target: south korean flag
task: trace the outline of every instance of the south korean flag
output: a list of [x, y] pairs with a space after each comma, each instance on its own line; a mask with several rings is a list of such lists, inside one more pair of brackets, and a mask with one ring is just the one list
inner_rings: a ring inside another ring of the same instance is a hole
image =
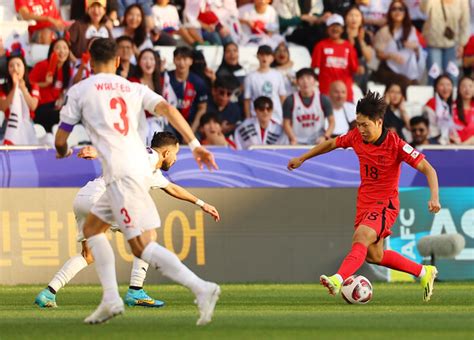
[[4, 144], [15, 145], [37, 145], [38, 142], [33, 124], [30, 118], [30, 111], [25, 99], [20, 89], [16, 87], [10, 108], [10, 113], [4, 138]]

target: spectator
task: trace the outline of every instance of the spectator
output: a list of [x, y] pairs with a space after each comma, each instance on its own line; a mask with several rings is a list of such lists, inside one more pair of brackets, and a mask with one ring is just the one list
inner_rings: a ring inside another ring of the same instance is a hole
[[214, 113], [206, 113], [201, 117], [199, 126], [199, 130], [201, 137], [201, 144], [203, 145], [226, 146], [236, 150], [236, 146], [234, 142], [224, 135], [222, 130], [221, 121], [218, 115]]
[[[215, 72], [207, 66], [206, 60], [202, 51], [194, 49], [192, 52], [192, 57], [193, 61], [190, 70], [201, 78], [205, 81], [207, 90], [210, 91], [212, 85], [216, 78]], [[210, 92], [207, 93], [210, 94]]]
[[242, 89], [243, 89], [244, 80], [246, 75], [246, 71], [244, 69], [239, 63], [239, 46], [235, 43], [232, 42], [224, 45], [223, 58], [221, 64], [218, 69], [216, 73], [216, 77], [231, 76], [236, 77], [241, 85]]
[[[108, 20], [107, 25], [110, 29], [115, 26], [119, 26], [120, 23], [117, 11], [118, 9], [118, 5], [117, 0], [106, 0], [106, 15]], [[83, 19], [83, 18], [86, 13], [86, 9], [84, 5], [84, 0], [71, 0], [70, 15], [70, 20], [74, 21]]]
[[28, 27], [31, 41], [36, 43], [49, 45], [55, 39], [64, 32], [66, 25], [62, 18], [56, 6], [56, 2], [53, 0], [15, 0], [15, 8], [23, 20], [33, 20], [37, 23]]
[[323, 0], [324, 12], [326, 14], [338, 14], [342, 16], [348, 11], [350, 7], [354, 5], [355, 0]]
[[145, 15], [142, 8], [138, 4], [133, 4], [128, 7], [125, 11], [121, 26], [114, 28], [113, 33], [114, 38], [117, 38], [121, 36], [125, 35], [129, 37], [133, 40], [134, 44], [134, 55], [138, 55], [139, 52], [147, 48], [152, 48], [153, 46], [152, 42], [148, 34], [145, 19]]
[[409, 122], [412, 139], [411, 147], [418, 148], [421, 146], [426, 145], [439, 145], [437, 138], [429, 137], [430, 135], [429, 124], [429, 120], [425, 117], [421, 116], [412, 117]]
[[405, 3], [408, 9], [409, 15], [412, 21], [413, 26], [417, 29], [418, 32], [421, 32], [423, 28], [424, 23], [426, 19], [426, 15], [422, 12], [420, 7], [421, 1], [419, 0], [404, 0]]
[[273, 6], [278, 14], [280, 30], [281, 34], [286, 35], [286, 40], [306, 47], [311, 52], [316, 42], [322, 39], [325, 33], [325, 21], [331, 13], [323, 13], [324, 6], [322, 0], [312, 0], [303, 2], [304, 6], [301, 5], [302, 1], [286, 0], [274, 0]]
[[294, 92], [296, 83], [295, 72], [293, 69], [294, 64], [290, 57], [289, 49], [286, 43], [282, 41], [277, 47], [274, 52], [274, 60], [271, 66], [281, 73], [283, 77], [285, 85], [285, 90], [287, 94]]
[[7, 50], [5, 48], [3, 39], [1, 35], [0, 36], [0, 82], [5, 82], [5, 80], [8, 74], [7, 63], [7, 58], [6, 54]]
[[270, 66], [274, 59], [271, 47], [267, 45], [263, 45], [258, 48], [257, 55], [259, 63], [259, 68], [247, 76], [244, 83], [244, 113], [246, 118], [256, 115], [254, 109], [251, 105], [257, 98], [262, 96], [269, 97], [272, 101], [273, 120], [280, 124], [282, 121], [282, 107], [281, 105], [285, 98], [286, 94], [284, 80], [280, 72], [270, 68]]
[[69, 44], [65, 39], [61, 38], [51, 43], [48, 53], [48, 59], [38, 62], [33, 68], [29, 76], [30, 82], [38, 85], [40, 90], [40, 96], [39, 105], [36, 111], [34, 123], [40, 124], [45, 128], [46, 132], [52, 132], [52, 127], [59, 122], [59, 111], [62, 106], [66, 92], [70, 85], [72, 76], [73, 69], [70, 58], [71, 54]]
[[[283, 107], [283, 114], [284, 118], [283, 127], [291, 145], [301, 144], [310, 145], [318, 144], [323, 141], [328, 140], [332, 134], [335, 124], [331, 104], [328, 97], [321, 95], [316, 89], [316, 76], [314, 72], [311, 68], [303, 68], [297, 72], [296, 77], [299, 90], [286, 98]], [[328, 119], [329, 124], [327, 129], [325, 129], [325, 119]]]
[[90, 39], [87, 48], [86, 52], [83, 53], [81, 57], [71, 64], [74, 64], [72, 74], [72, 85], [77, 83], [84, 79], [88, 78], [92, 73], [92, 69], [90, 63], [90, 56], [89, 49], [92, 44], [97, 38], [95, 37]]
[[437, 138], [440, 144], [446, 145], [452, 141], [455, 142], [459, 142], [459, 138], [457, 135], [455, 128], [452, 114], [453, 96], [453, 83], [451, 79], [447, 74], [443, 74], [436, 79], [434, 85], [433, 84], [435, 96], [426, 103], [423, 109], [423, 116], [429, 119], [430, 133], [430, 137]]
[[356, 0], [355, 2], [360, 8], [363, 14], [364, 20], [365, 25], [368, 30], [374, 33], [380, 28], [385, 25], [387, 21], [386, 17], [391, 1], [392, 0]]
[[70, 38], [69, 38], [71, 45], [71, 51], [76, 58], [80, 59], [84, 53], [88, 51], [88, 45], [90, 40], [95, 37], [108, 38], [112, 37], [112, 32], [106, 25], [107, 20], [106, 13], [106, 0], [86, 0], [86, 12], [83, 18], [74, 22], [68, 30]]
[[313, 51], [311, 67], [316, 68], [319, 73], [319, 80], [320, 92], [328, 96], [330, 83], [336, 80], [342, 80], [346, 85], [348, 93], [348, 100], [352, 102], [353, 98], [352, 84], [353, 84], [352, 76], [358, 69], [357, 54], [350, 42], [341, 38], [344, 28], [344, 20], [339, 14], [332, 14], [326, 22], [329, 38], [321, 41], [316, 45]]
[[121, 21], [124, 19], [127, 13], [128, 8], [132, 6], [139, 6], [142, 10], [142, 17], [146, 27], [149, 29], [153, 28], [153, 21], [151, 7], [153, 4], [153, 0], [117, 0], [118, 8], [118, 15]]
[[[137, 68], [136, 77], [129, 78], [130, 81], [140, 83], [146, 86], [158, 94], [162, 95], [161, 63], [160, 56], [152, 49], [143, 49], [140, 53], [137, 59]], [[155, 132], [163, 132], [168, 124], [167, 119], [162, 116], [157, 117], [145, 110], [142, 120], [146, 119], [146, 124], [143, 120], [139, 126], [139, 133], [147, 146], [151, 141]]]
[[417, 83], [419, 79], [423, 76], [425, 69], [425, 55], [419, 42], [415, 27], [411, 23], [407, 7], [402, 0], [394, 0], [390, 6], [387, 18], [387, 24], [378, 31], [376, 35], [374, 44], [377, 56], [381, 62], [377, 71], [374, 75], [374, 80], [385, 85], [395, 82], [399, 84], [404, 88]]
[[393, 83], [388, 85], [385, 92], [385, 99], [387, 103], [387, 108], [384, 117], [384, 125], [387, 129], [391, 129], [399, 135], [399, 137], [405, 140], [405, 137], [403, 132], [403, 128], [409, 128], [409, 116], [406, 110], [405, 105], [405, 100], [406, 96], [405, 91], [400, 85], [401, 84]]
[[218, 13], [225, 18], [230, 17], [232, 12], [234, 13], [234, 17], [237, 18], [237, 9], [235, 0], [220, 1], [200, 0], [186, 0], [183, 14], [185, 25], [193, 37], [202, 36], [203, 39], [208, 42], [215, 45], [222, 45], [232, 41], [231, 34], [228, 26], [221, 19], [218, 15]]
[[170, 84], [173, 92], [177, 99], [177, 107], [178, 109], [191, 126], [194, 132], [198, 129], [200, 118], [206, 112], [207, 108], [208, 91], [204, 81], [198, 76], [190, 71], [193, 59], [192, 60], [193, 53], [191, 49], [187, 47], [177, 47], [174, 52], [174, 63], [177, 68], [173, 71], [169, 72]]
[[240, 43], [244, 45], [250, 44], [259, 45], [269, 45], [273, 50], [284, 38], [279, 33], [279, 27], [278, 16], [274, 8], [270, 4], [270, 0], [254, 0], [254, 4], [248, 4], [244, 5], [239, 8], [239, 19], [242, 26], [243, 37]]
[[[347, 89], [345, 83], [339, 80], [331, 83], [330, 88], [329, 97], [332, 108], [333, 115], [335, 123], [335, 126], [333, 131], [331, 137], [336, 137], [343, 134], [347, 133], [348, 131], [356, 126], [356, 106], [351, 102], [347, 101]], [[329, 125], [326, 120], [325, 127], [327, 130]]]
[[[4, 143], [5, 145], [24, 144], [31, 144], [32, 140], [36, 138], [33, 129], [33, 120], [35, 115], [35, 111], [38, 105], [39, 97], [39, 90], [38, 86], [29, 82], [27, 66], [21, 54], [8, 57], [7, 65], [8, 75], [6, 81], [0, 89], [0, 111], [5, 112], [5, 118], [3, 125], [2, 131], [6, 130]], [[15, 120], [16, 125], [7, 124], [10, 116], [12, 104], [18, 107], [18, 103], [13, 104], [17, 90], [22, 94], [18, 97], [21, 102], [19, 106], [23, 110], [14, 112], [17, 116]], [[9, 129], [21, 129], [16, 132]]]
[[233, 78], [225, 77], [218, 77], [212, 87], [212, 94], [208, 102], [208, 113], [214, 113], [218, 116], [221, 123], [222, 131], [226, 137], [227, 137], [233, 134], [236, 127], [242, 120], [242, 113], [238, 103], [233, 103], [230, 99], [237, 84], [233, 83]]
[[130, 62], [134, 56], [134, 46], [132, 38], [124, 35], [116, 39], [118, 56], [120, 57], [120, 64], [117, 70], [117, 74], [127, 79], [131, 78], [136, 77], [137, 71], [137, 66]]
[[152, 6], [152, 14], [154, 22], [154, 29], [163, 34], [169, 35], [176, 34], [180, 36], [187, 44], [193, 45], [198, 42], [202, 42], [202, 38], [196, 39], [193, 36], [186, 27], [184, 27], [181, 23], [178, 11], [176, 6], [169, 4], [169, 0], [157, 0], [155, 5]]
[[457, 83], [457, 78], [459, 71], [456, 65], [456, 57], [461, 58], [463, 54], [463, 48], [468, 41], [470, 35], [469, 14], [469, 2], [465, 0], [422, 0], [421, 5], [421, 9], [427, 16], [423, 31], [428, 47], [428, 75], [429, 84], [433, 84], [434, 79], [438, 77], [441, 73], [447, 72], [453, 81], [453, 83]]
[[474, 145], [474, 89], [473, 78], [465, 76], [459, 79], [458, 90], [455, 104], [453, 106], [453, 111], [454, 121], [460, 139], [463, 144], [467, 144]]
[[[474, 35], [471, 35], [469, 40], [464, 49], [462, 62], [464, 75], [470, 76], [474, 76]], [[474, 18], [473, 16], [473, 20], [474, 22]]]
[[358, 67], [354, 79], [361, 89], [363, 93], [367, 93], [367, 86], [369, 75], [368, 65], [372, 59], [374, 52], [372, 46], [371, 38], [364, 28], [363, 16], [361, 10], [356, 6], [351, 6], [345, 14], [345, 30], [341, 38], [348, 40], [353, 46], [357, 54], [358, 62]]
[[276, 145], [287, 144], [287, 139], [285, 134], [281, 125], [276, 122], [272, 119], [273, 113], [273, 105], [272, 100], [268, 97], [260, 96], [254, 102], [256, 117], [248, 118], [235, 130], [235, 138], [234, 138], [237, 149], [247, 149], [253, 145]]

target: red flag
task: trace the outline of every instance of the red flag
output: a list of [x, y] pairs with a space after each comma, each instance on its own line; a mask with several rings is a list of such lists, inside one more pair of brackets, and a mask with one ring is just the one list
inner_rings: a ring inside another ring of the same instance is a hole
[[58, 57], [56, 53], [54, 52], [52, 52], [52, 53], [49, 60], [48, 69], [47, 74], [52, 75], [54, 75], [58, 65]]

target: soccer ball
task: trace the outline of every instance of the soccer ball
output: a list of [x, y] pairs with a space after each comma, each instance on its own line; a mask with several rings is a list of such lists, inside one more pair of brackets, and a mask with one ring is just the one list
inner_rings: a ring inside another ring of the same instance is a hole
[[370, 282], [366, 277], [359, 275], [354, 275], [349, 277], [343, 282], [341, 290], [341, 294], [343, 298], [347, 303], [352, 304], [365, 304], [369, 302], [372, 298], [373, 292], [372, 286]]

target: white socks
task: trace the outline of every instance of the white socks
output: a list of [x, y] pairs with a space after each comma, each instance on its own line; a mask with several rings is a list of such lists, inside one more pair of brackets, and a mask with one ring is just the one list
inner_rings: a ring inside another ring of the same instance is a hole
[[146, 277], [147, 271], [149, 264], [141, 259], [134, 256], [133, 261], [133, 265], [131, 273], [130, 282], [130, 286], [139, 287], [143, 287], [144, 282]]
[[206, 281], [202, 280], [182, 263], [175, 254], [165, 248], [154, 242], [150, 242], [144, 250], [141, 257], [144, 260], [160, 271], [163, 275], [188, 288], [196, 295], [202, 292], [206, 287]]
[[95, 260], [95, 267], [103, 289], [103, 297], [102, 301], [107, 302], [115, 301], [121, 299], [119, 295], [115, 267], [115, 259], [112, 247], [111, 246], [104, 233], [100, 233], [87, 239], [87, 244], [90, 249]]
[[425, 265], [424, 267], [423, 265], [420, 273], [418, 276], [418, 278], [419, 278], [423, 277], [426, 273]]
[[48, 286], [55, 290], [57, 292], [63, 287], [71, 280], [82, 270], [88, 266], [87, 262], [81, 254], [75, 256], [70, 258], [63, 266], [55, 275], [51, 281]]

